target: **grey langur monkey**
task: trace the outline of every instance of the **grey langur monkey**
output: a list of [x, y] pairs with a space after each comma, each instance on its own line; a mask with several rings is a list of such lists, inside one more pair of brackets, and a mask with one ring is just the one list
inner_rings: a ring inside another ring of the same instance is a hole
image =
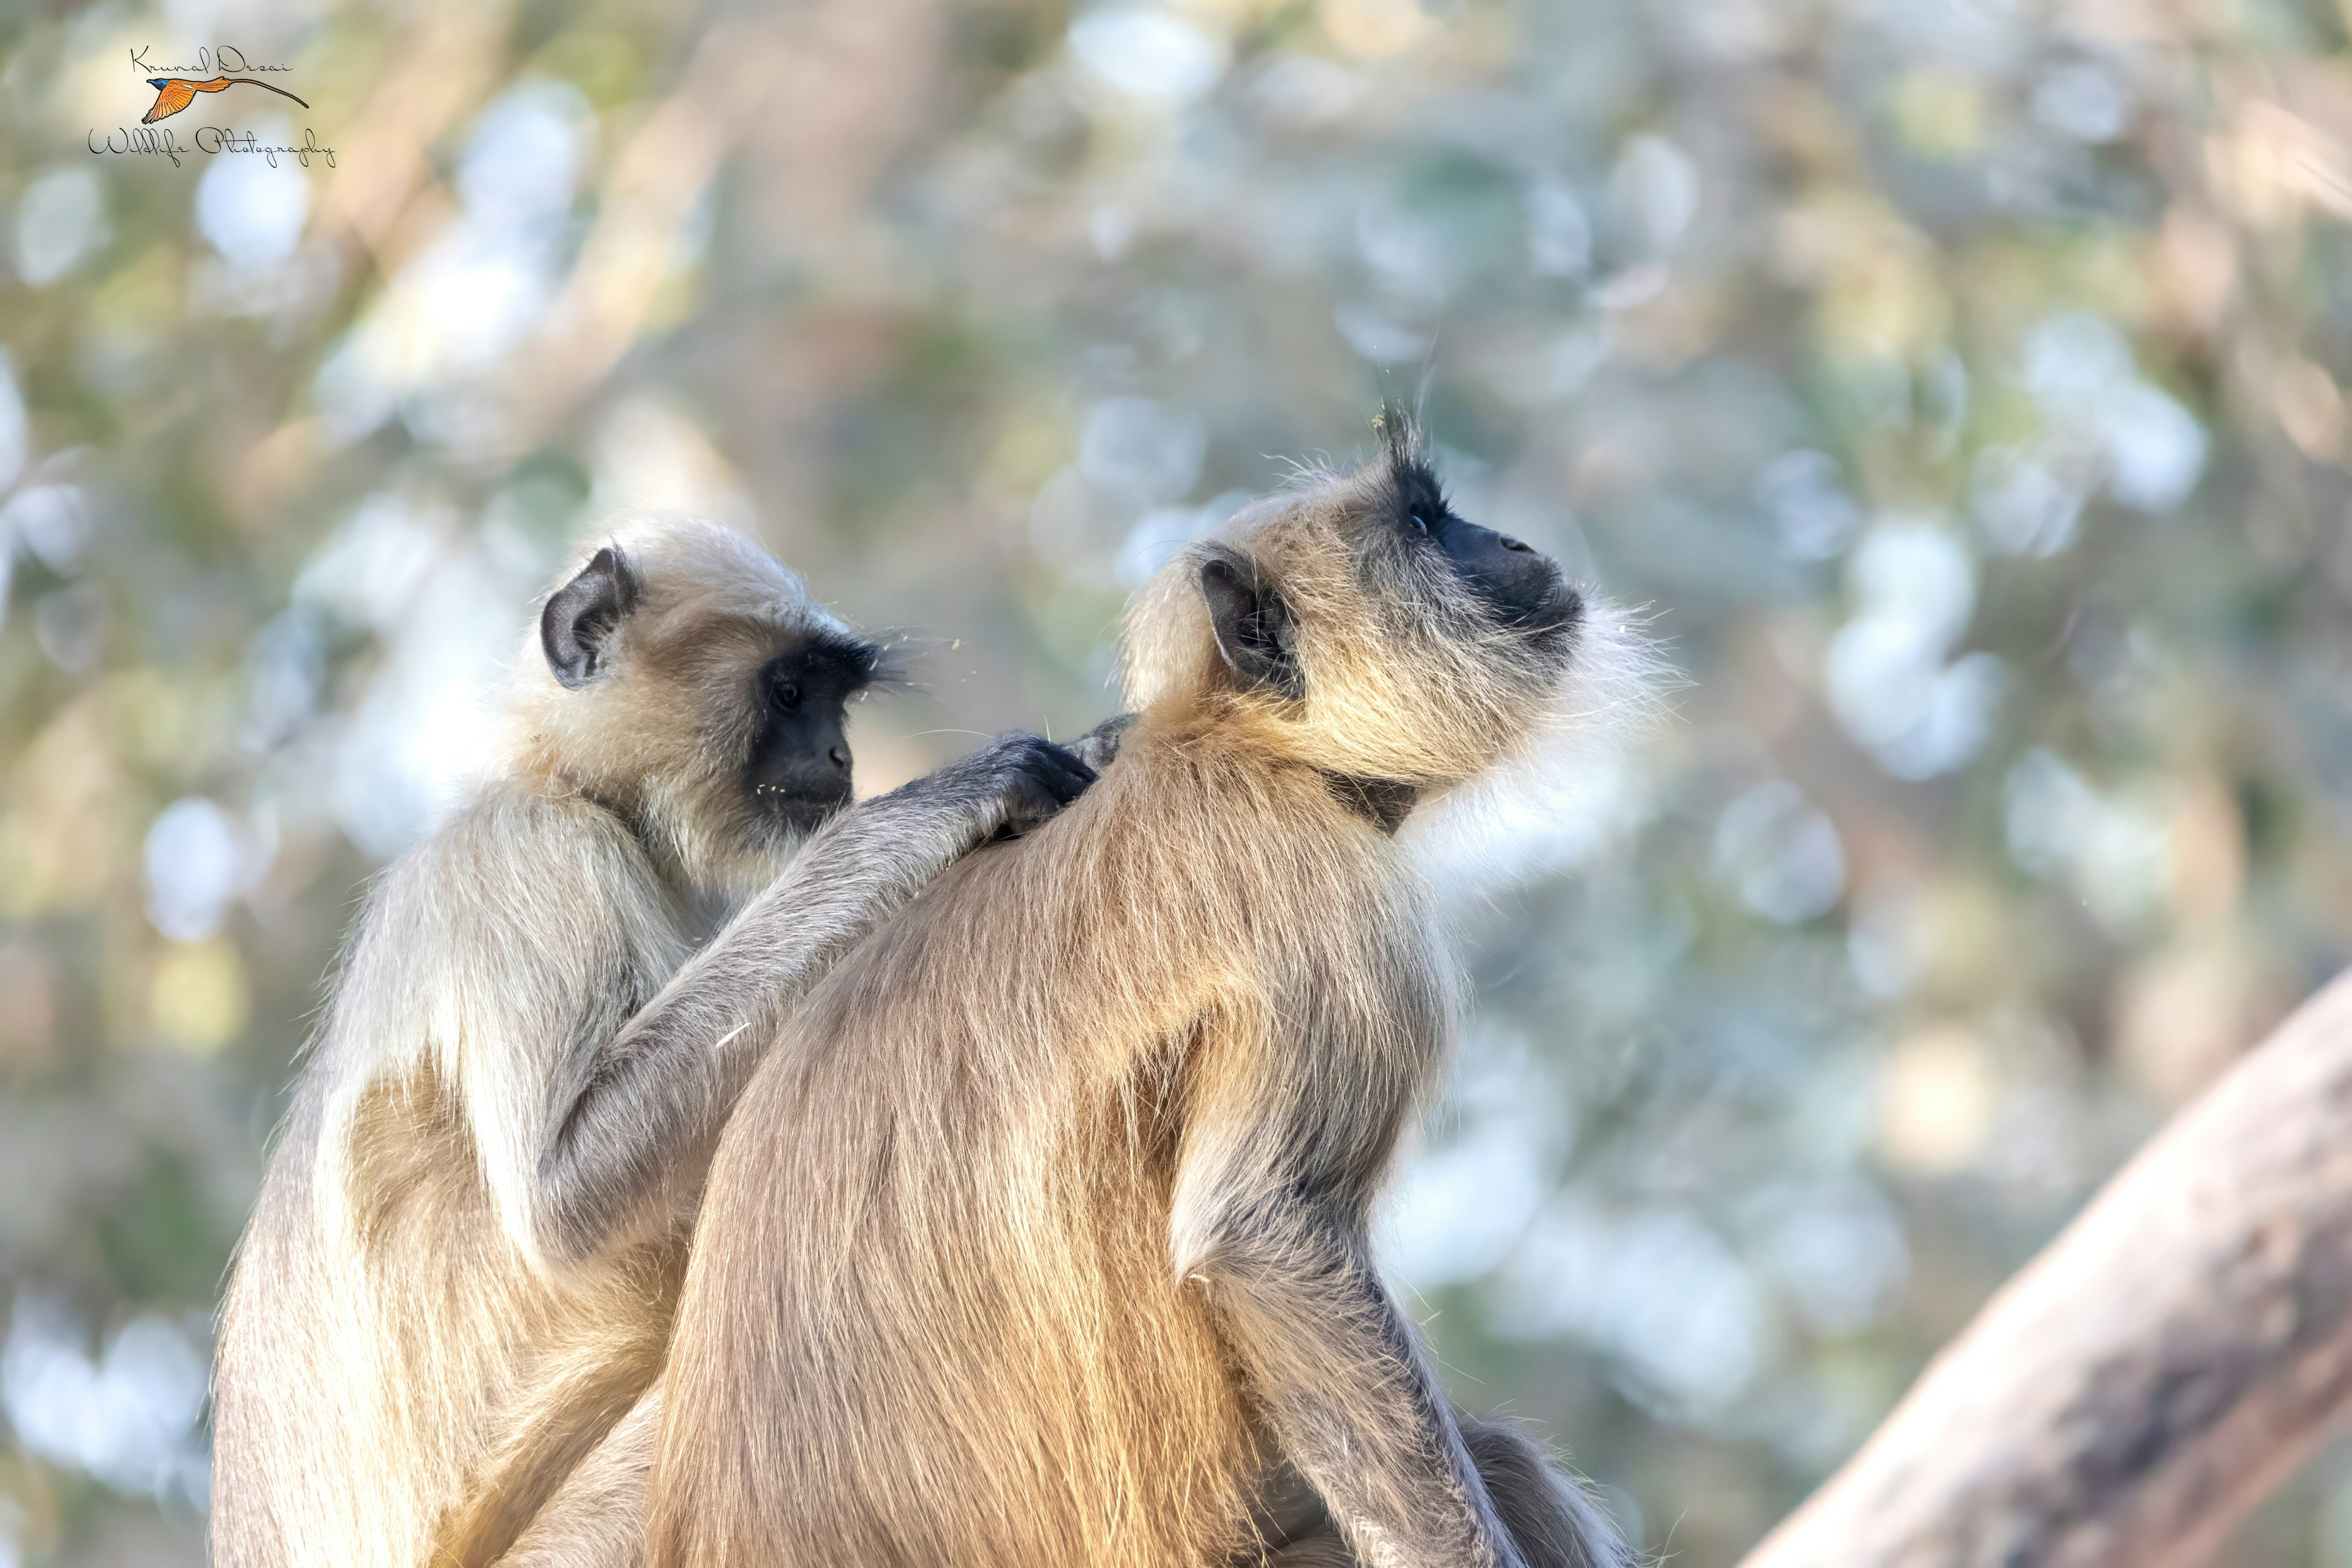
[[844, 704], [877, 677], [882, 652], [810, 601], [799, 579], [742, 536], [701, 519], [628, 520], [552, 591], [509, 686], [500, 755], [455, 816], [384, 875], [358, 921], [233, 1269], [216, 1369], [214, 1546], [224, 1567], [420, 1568], [448, 1518], [464, 1512], [486, 1552], [499, 1551], [656, 1374], [697, 1203], [720, 1125], [788, 1011], [833, 963], [971, 848], [1039, 824], [1087, 787], [1094, 770], [1066, 749], [1015, 734], [894, 793], [853, 807]]
[[1033, 1568], [1223, 1568], [1238, 1561], [1400, 1568], [1621, 1568], [1628, 1553], [1591, 1500], [1507, 1427], [1464, 1427], [1372, 1254], [1369, 1225], [1403, 1131], [1445, 1059], [1459, 992], [1435, 912], [1396, 835], [1416, 811], [1442, 812], [1641, 702], [1644, 649], [1615, 612], [1527, 545], [1456, 515], [1401, 422], [1374, 462], [1251, 508], [1185, 548], [1138, 596], [1127, 618], [1127, 691], [1139, 718], [1096, 788], [1031, 836], [969, 856], [814, 989], [749, 1084], [715, 1154], [662, 1379], [643, 1544], [652, 1568], [946, 1564]]

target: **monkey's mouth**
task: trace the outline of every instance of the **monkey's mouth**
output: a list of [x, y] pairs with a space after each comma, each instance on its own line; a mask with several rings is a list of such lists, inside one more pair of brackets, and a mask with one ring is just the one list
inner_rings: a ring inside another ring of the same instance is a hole
[[1556, 562], [1515, 541], [1507, 541], [1506, 552], [1496, 569], [1465, 574], [1465, 582], [1497, 626], [1537, 643], [1571, 631], [1584, 612], [1582, 597]]
[[1551, 592], [1538, 605], [1518, 620], [1506, 623], [1517, 628], [1540, 633], [1571, 633], [1583, 617], [1584, 602], [1582, 594], [1555, 569], [1555, 583]]
[[1546, 560], [1549, 579], [1506, 605], [1489, 605], [1503, 631], [1514, 638], [1528, 654], [1545, 661], [1563, 660], [1570, 655], [1586, 611], [1583, 595], [1556, 565]]
[[754, 784], [751, 792], [754, 807], [769, 821], [788, 831], [812, 832], [851, 802], [852, 791], [845, 783], [838, 789], [814, 793], [775, 784]]

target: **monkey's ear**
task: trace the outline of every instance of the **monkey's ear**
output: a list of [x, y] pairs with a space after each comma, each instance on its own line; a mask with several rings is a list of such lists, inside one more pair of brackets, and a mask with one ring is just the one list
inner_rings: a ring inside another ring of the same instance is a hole
[[1207, 556], [1200, 567], [1199, 581], [1217, 644], [1223, 659], [1245, 689], [1265, 689], [1294, 700], [1305, 696], [1305, 680], [1295, 656], [1296, 629], [1289, 607], [1273, 584], [1265, 580], [1253, 563], [1236, 553], [1220, 550]]
[[542, 647], [552, 673], [566, 689], [579, 689], [601, 673], [609, 662], [608, 645], [613, 632], [638, 600], [638, 580], [624, 555], [614, 546], [602, 547], [582, 571], [550, 598], [542, 612], [541, 628]]

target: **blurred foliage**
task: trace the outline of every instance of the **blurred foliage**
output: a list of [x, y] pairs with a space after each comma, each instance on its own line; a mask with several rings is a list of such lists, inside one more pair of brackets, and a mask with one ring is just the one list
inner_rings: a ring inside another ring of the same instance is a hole
[[[562, 551], [622, 506], [689, 506], [752, 528], [853, 618], [905, 631], [923, 689], [860, 710], [860, 782], [878, 788], [1015, 723], [1068, 732], [1103, 714], [1121, 597], [1177, 542], [1314, 454], [1361, 451], [1379, 400], [1420, 401], [1461, 510], [1537, 542], [1654, 617], [1691, 685], [1641, 766], [1594, 783], [1591, 822], [1534, 823], [1513, 866], [1458, 879], [1480, 1000], [1461, 1070], [1400, 1197], [1390, 1242], [1464, 1398], [1546, 1421], [1650, 1549], [1727, 1563], [1859, 1441], [1932, 1352], [2173, 1108], [2342, 960], [2352, 935], [2352, 550], [2343, 376], [2352, 373], [2352, 71], [2344, 15], [2311, 0], [830, 0], [696, 10], [633, 0], [177, 0], [160, 8], [30, 3], [0, 25], [0, 1563], [191, 1562], [201, 1552], [205, 1324], [308, 1020], [364, 878], [426, 826], [481, 739], [479, 699]], [[2352, 1564], [2352, 1465], [2319, 1464], [2230, 1548], [2234, 1564]], [[149, 76], [268, 68], [310, 108], [236, 87], [136, 137]], [[311, 155], [204, 150], [223, 127]]]

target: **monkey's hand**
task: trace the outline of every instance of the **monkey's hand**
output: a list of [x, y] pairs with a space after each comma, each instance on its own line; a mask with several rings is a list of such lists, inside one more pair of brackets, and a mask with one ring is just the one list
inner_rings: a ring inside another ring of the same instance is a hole
[[1071, 743], [1068, 749], [1071, 754], [1098, 773], [1108, 769], [1118, 755], [1125, 733], [1136, 722], [1136, 715], [1130, 712], [1118, 715], [1104, 721]]
[[1070, 750], [1031, 734], [1008, 735], [995, 744], [1006, 752], [997, 775], [1003, 815], [995, 837], [1016, 837], [1042, 825], [1085, 792], [1097, 778], [1097, 769]]
[[1014, 731], [894, 793], [894, 797], [909, 802], [961, 805], [969, 810], [977, 833], [974, 843], [1017, 837], [1046, 821], [1096, 781], [1096, 770], [1067, 749], [1029, 733]]

